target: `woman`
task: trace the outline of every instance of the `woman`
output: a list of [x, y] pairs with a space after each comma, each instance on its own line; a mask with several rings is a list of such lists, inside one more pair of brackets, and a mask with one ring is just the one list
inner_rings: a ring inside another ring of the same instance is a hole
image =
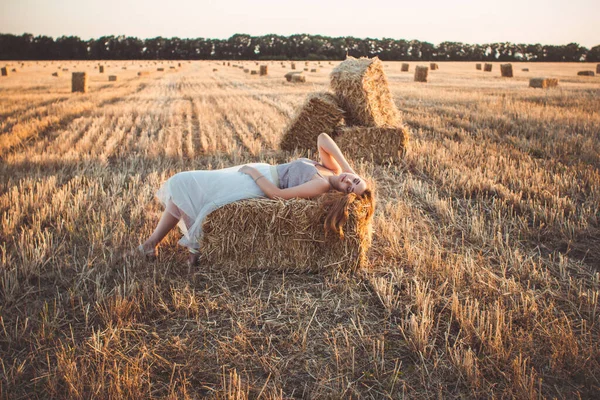
[[289, 163], [272, 166], [268, 164], [258, 163], [210, 171], [193, 171], [178, 173], [167, 180], [157, 192], [157, 196], [166, 208], [157, 226], [151, 236], [133, 252], [148, 257], [155, 257], [157, 244], [178, 224], [184, 236], [178, 243], [188, 248], [191, 254], [187, 262], [191, 265], [196, 264], [199, 256], [199, 240], [202, 234], [202, 224], [206, 216], [218, 207], [243, 199], [265, 196], [272, 199], [313, 198], [332, 190], [345, 194], [332, 197], [325, 223], [326, 227], [342, 235], [341, 226], [348, 217], [348, 207], [353, 200], [369, 201], [369, 217], [373, 214], [374, 204], [372, 194], [366, 181], [355, 173], [336, 144], [326, 133], [321, 133], [317, 142], [321, 163], [302, 158]]

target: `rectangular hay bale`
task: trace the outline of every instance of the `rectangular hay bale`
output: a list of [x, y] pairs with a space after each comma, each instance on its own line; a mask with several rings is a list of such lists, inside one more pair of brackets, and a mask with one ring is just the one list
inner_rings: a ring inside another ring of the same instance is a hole
[[117, 81], [117, 76], [115, 75], [111, 75], [107, 78], [109, 78], [108, 80], [112, 82], [113, 81]]
[[554, 78], [547, 78], [539, 77], [537, 78], [531, 78], [529, 82], [529, 87], [536, 88], [542, 88], [542, 89], [546, 88], [557, 87], [558, 85], [558, 79]]
[[306, 81], [306, 76], [302, 74], [293, 74], [291, 78], [291, 82], [296, 83], [305, 83]]
[[1, 70], [1, 75], [4, 76], [8, 76], [9, 72], [8, 68], [6, 67], [2, 67]]
[[484, 66], [484, 72], [491, 72], [493, 67], [493, 64], [487, 63], [485, 63]]
[[482, 70], [482, 64], [480, 63], [476, 63], [476, 70]]
[[600, 64], [597, 64], [596, 69], [596, 73], [599, 74], [600, 74]]
[[102, 66], [99, 66], [99, 73], [104, 73], [104, 66], [100, 65]]
[[438, 64], [436, 63], [430, 63], [430, 70], [438, 70], [439, 68]]
[[501, 72], [501, 76], [504, 77], [513, 77], [513, 69], [512, 64], [508, 63], [509, 64], [501, 64], [500, 66]]
[[88, 88], [87, 83], [87, 76], [86, 72], [73, 72], [72, 75], [72, 92], [79, 92], [86, 93]]
[[340, 148], [343, 153], [353, 160], [363, 159], [378, 164], [393, 163], [402, 159], [406, 151], [409, 138], [409, 133], [407, 127], [380, 127], [338, 126], [335, 130], [333, 137], [336, 143]]
[[260, 68], [260, 76], [264, 76], [268, 75], [268, 66], [266, 65], [261, 65]]
[[[316, 143], [319, 134], [324, 132], [331, 135], [334, 131], [335, 127], [342, 123], [344, 116], [344, 112], [340, 107], [336, 98], [333, 94], [326, 92], [317, 92], [309, 95], [303, 105], [298, 109], [296, 114], [290, 121], [284, 131], [280, 145], [281, 150], [293, 151], [295, 148], [317, 150]], [[303, 75], [293, 74], [292, 79], [298, 76], [304, 77]]]
[[352, 271], [367, 267], [367, 252], [372, 242], [372, 219], [368, 218], [370, 205], [361, 201], [352, 203], [349, 212], [349, 217], [343, 227], [344, 235], [343, 240], [331, 233], [326, 236], [324, 229], [325, 211], [320, 207], [327, 194], [315, 200], [299, 199], [286, 200], [252, 199], [232, 203], [217, 209], [208, 215], [203, 224], [203, 236], [201, 240], [201, 263], [238, 270], [252, 270], [267, 269], [273, 271], [308, 272], [319, 272]]
[[396, 126], [400, 124], [400, 116], [393, 99], [384, 70], [382, 62], [377, 58], [358, 58], [349, 57], [336, 66], [330, 74], [330, 81], [331, 87], [339, 100], [340, 104], [347, 114], [348, 125], [375, 126], [391, 125]]
[[402, 63], [401, 68], [401, 72], [408, 72], [409, 70], [409, 64], [407, 63]]
[[595, 76], [595, 75], [594, 71], [590, 71], [592, 70], [588, 71], [580, 71], [576, 74], [579, 76]]
[[414, 81], [417, 82], [427, 82], [428, 76], [428, 67], [424, 66], [416, 66], [415, 68]]

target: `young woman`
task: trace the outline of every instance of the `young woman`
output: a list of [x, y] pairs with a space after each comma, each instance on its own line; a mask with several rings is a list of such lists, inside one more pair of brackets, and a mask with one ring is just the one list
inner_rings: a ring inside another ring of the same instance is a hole
[[262, 163], [257, 163], [217, 170], [181, 172], [171, 177], [161, 186], [156, 195], [166, 209], [152, 235], [132, 253], [150, 257], [156, 257], [156, 247], [172, 228], [178, 224], [184, 236], [178, 243], [188, 248], [191, 254], [187, 262], [191, 265], [196, 264], [199, 256], [199, 240], [202, 235], [202, 224], [206, 216], [218, 207], [240, 200], [264, 196], [272, 199], [313, 198], [333, 190], [341, 193], [332, 196], [328, 203], [328, 212], [325, 222], [326, 227], [341, 234], [340, 228], [348, 216], [348, 208], [353, 201], [368, 201], [370, 210], [369, 218], [374, 210], [374, 199], [367, 182], [355, 173], [336, 144], [326, 133], [321, 133], [317, 142], [321, 163], [304, 158], [288, 163], [275, 166]]

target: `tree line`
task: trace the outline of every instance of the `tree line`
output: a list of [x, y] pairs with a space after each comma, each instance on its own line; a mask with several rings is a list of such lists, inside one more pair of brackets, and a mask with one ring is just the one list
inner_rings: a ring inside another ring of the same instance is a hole
[[600, 44], [589, 49], [576, 43], [564, 45], [520, 44], [508, 43], [470, 44], [459, 42], [443, 42], [436, 46], [431, 43], [414, 40], [384, 38], [380, 39], [345, 37], [330, 37], [318, 35], [298, 34], [287, 36], [274, 35], [252, 36], [245, 34], [236, 34], [227, 39], [160, 37], [145, 39], [121, 35], [103, 36], [97, 39], [83, 40], [76, 36], [62, 36], [55, 39], [47, 36], [37, 36], [27, 33], [22, 35], [0, 34], [0, 60], [122, 60], [135, 59], [158, 60], [313, 60], [342, 60], [348, 55], [356, 57], [377, 57], [385, 61], [513, 61], [566, 62], [600, 62]]

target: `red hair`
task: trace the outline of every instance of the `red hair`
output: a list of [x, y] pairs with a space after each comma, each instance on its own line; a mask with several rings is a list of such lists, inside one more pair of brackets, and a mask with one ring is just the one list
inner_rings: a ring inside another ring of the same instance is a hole
[[344, 193], [337, 191], [332, 191], [324, 194], [321, 203], [321, 208], [327, 211], [324, 223], [324, 227], [326, 235], [331, 232], [337, 234], [340, 238], [344, 238], [343, 226], [348, 221], [351, 210], [356, 210], [364, 222], [369, 223], [373, 216], [375, 208], [375, 198], [371, 189], [367, 189], [360, 195], [353, 193]]

